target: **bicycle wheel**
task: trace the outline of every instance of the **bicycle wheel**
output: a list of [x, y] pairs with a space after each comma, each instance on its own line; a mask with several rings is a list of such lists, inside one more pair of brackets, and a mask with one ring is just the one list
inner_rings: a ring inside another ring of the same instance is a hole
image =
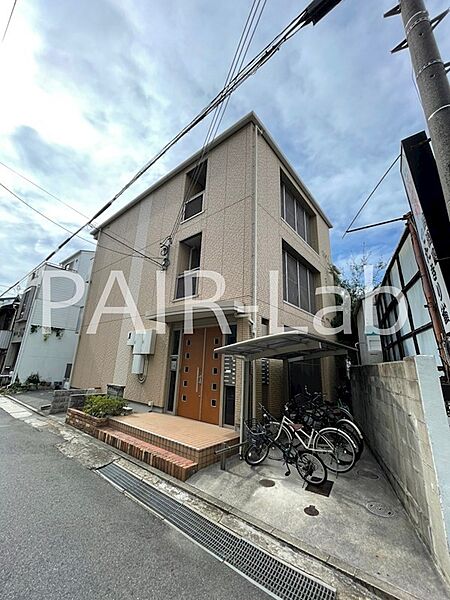
[[260, 464], [265, 460], [267, 456], [269, 451], [269, 447], [267, 443], [263, 443], [261, 444], [253, 444], [249, 446], [245, 454], [245, 460], [248, 464], [253, 466]]
[[347, 419], [352, 422], [354, 421], [354, 418], [350, 411], [346, 408], [341, 406], [336, 406], [338, 407], [333, 407], [331, 408], [331, 412], [335, 419], [338, 420], [343, 419]]
[[353, 467], [356, 461], [357, 448], [356, 445], [348, 434], [336, 428], [328, 428], [320, 429], [314, 441], [314, 449], [321, 454], [321, 457], [328, 469], [336, 473], [342, 473], [350, 471]]
[[363, 451], [364, 447], [364, 439], [361, 431], [357, 425], [352, 421], [345, 419], [341, 419], [336, 423], [336, 427], [342, 431], [348, 434], [354, 442], [357, 448], [357, 453], [356, 460], [358, 461]]
[[278, 445], [273, 444], [269, 446], [269, 451], [268, 455], [270, 459], [279, 461], [283, 460], [283, 454], [282, 447], [287, 447], [291, 444], [292, 436], [288, 429], [284, 427], [280, 426], [280, 422], [272, 421], [266, 425], [266, 430], [268, 437], [276, 441]]
[[319, 486], [327, 481], [327, 467], [318, 455], [308, 451], [302, 451], [304, 452], [299, 452], [296, 463], [296, 467], [300, 476], [308, 483]]

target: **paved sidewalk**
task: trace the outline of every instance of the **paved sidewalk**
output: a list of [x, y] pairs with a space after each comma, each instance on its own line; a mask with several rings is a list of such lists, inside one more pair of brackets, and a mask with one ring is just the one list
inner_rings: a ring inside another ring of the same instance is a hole
[[[218, 523], [227, 530], [257, 546], [267, 553], [338, 590], [338, 598], [348, 600], [375, 600], [378, 596], [335, 568], [311, 557], [279, 540], [236, 515], [230, 507], [220, 507], [193, 488], [114, 450], [91, 437], [53, 419], [29, 412], [9, 398], [0, 398], [0, 419], [3, 410], [30, 430], [23, 429], [22, 441], [18, 443], [18, 448], [24, 448], [28, 454], [36, 459], [39, 467], [49, 481], [35, 468], [30, 469], [40, 484], [43, 480], [46, 493], [44, 502], [46, 507], [37, 510], [36, 517], [38, 524], [44, 518], [55, 525], [55, 516], [52, 503], [56, 500], [55, 511], [62, 506], [68, 509], [72, 524], [76, 511], [72, 508], [83, 506], [83, 501], [71, 496], [54, 498], [55, 478], [44, 456], [44, 438], [48, 438], [53, 453], [60, 451], [69, 460], [67, 468], [60, 467], [55, 471], [62, 481], [78, 488], [71, 466], [71, 461], [80, 463], [93, 476], [92, 471], [109, 464], [113, 461], [164, 494], [187, 506], [213, 523]], [[127, 520], [125, 532], [146, 537], [147, 549], [143, 552], [131, 539], [122, 543], [118, 555], [125, 569], [120, 569], [120, 585], [125, 584], [128, 593], [124, 594], [121, 587], [116, 583], [106, 567], [102, 564], [99, 578], [105, 571], [114, 588], [115, 595], [101, 585], [96, 585], [95, 591], [109, 598], [163, 598], [204, 598], [202, 590], [192, 591], [192, 586], [187, 588], [186, 593], [169, 592], [155, 593], [145, 577], [136, 579], [134, 569], [138, 564], [138, 571], [151, 555], [152, 549], [151, 536], [144, 532], [143, 523], [131, 519], [133, 526]], [[206, 598], [259, 598], [258, 589], [251, 586], [247, 589], [234, 587], [235, 575], [233, 571], [222, 571], [223, 562], [219, 561], [220, 572], [215, 566], [214, 560], [201, 574], [206, 586]], [[95, 520], [103, 526], [107, 519], [116, 524], [123, 541], [127, 535], [121, 533], [121, 517], [116, 515], [115, 508], [122, 501], [120, 488], [111, 488], [117, 499], [109, 498], [101, 500], [100, 505], [108, 508], [103, 517], [99, 516]], [[191, 562], [197, 558], [198, 545], [193, 545], [194, 552], [187, 547], [182, 572], [179, 567], [171, 570], [176, 576], [176, 584], [182, 586], [186, 576], [190, 578], [197, 576], [196, 572], [185, 574]], [[30, 584], [34, 576], [28, 563], [28, 569], [20, 567], [20, 578], [9, 579], [10, 584], [28, 586], [30, 598], [42, 598], [42, 589], [33, 590]], [[81, 589], [90, 573], [83, 566], [81, 580], [76, 575], [67, 582], [69, 586]], [[37, 565], [42, 575], [39, 583], [46, 584], [49, 580], [48, 570], [39, 559]], [[109, 531], [102, 538], [104, 548], [114, 548]], [[89, 534], [81, 533], [87, 544], [95, 533], [93, 526]], [[57, 596], [47, 595], [53, 599], [65, 597], [60, 587], [55, 590]], [[65, 530], [61, 535], [61, 519], [56, 518], [56, 529], [60, 535], [66, 536]], [[44, 557], [44, 563], [53, 570], [53, 557]], [[31, 504], [33, 493], [29, 492], [24, 498], [27, 506]], [[150, 575], [151, 583], [156, 579], [152, 569], [143, 570]], [[7, 467], [5, 472], [17, 479], [14, 470]], [[47, 548], [58, 548], [58, 557], [63, 555], [58, 545], [50, 544]], [[89, 507], [88, 516], [94, 511], [95, 507], [89, 498]], [[33, 547], [28, 536], [25, 542], [29, 551]], [[168, 547], [167, 541], [158, 532], [163, 546]], [[158, 576], [164, 574], [164, 569], [157, 564]], [[28, 486], [32, 478], [20, 477]], [[44, 524], [43, 531], [49, 531], [53, 528]], [[95, 595], [82, 592], [83, 597], [92, 597]], [[20, 556], [29, 559], [29, 554], [22, 552]], [[11, 600], [15, 600], [20, 596], [8, 595]], [[74, 591], [69, 598], [79, 598]], [[2, 581], [2, 569], [0, 564], [0, 585]], [[132, 496], [125, 493], [127, 503]], [[150, 512], [149, 518], [154, 519], [155, 513]], [[142, 593], [142, 585], [146, 586], [147, 591]], [[105, 556], [110, 560], [110, 553], [106, 552]], [[30, 448], [32, 443], [39, 451]], [[29, 533], [30, 527], [21, 530]], [[73, 529], [78, 533], [78, 523]], [[174, 556], [169, 546], [169, 556]], [[135, 515], [134, 507], [129, 513]], [[220, 583], [214, 580], [217, 574]], [[127, 557], [134, 559], [127, 563]], [[41, 441], [35, 436], [42, 435]], [[15, 459], [16, 450], [11, 454]], [[136, 590], [136, 582], [141, 586]], [[131, 550], [138, 547], [137, 553]], [[168, 586], [172, 583], [169, 577]]]
[[[355, 571], [360, 570], [425, 600], [449, 598], [449, 594], [428, 553], [416, 534], [405, 512], [373, 456], [367, 449], [362, 458], [351, 472], [335, 479], [330, 496], [326, 497], [307, 491], [294, 469], [290, 477], [284, 477], [285, 468], [280, 462], [267, 460], [261, 466], [251, 467], [235, 456], [227, 462], [227, 471], [221, 471], [217, 464], [202, 470], [191, 477], [188, 482], [192, 486], [264, 522], [274, 529], [290, 535], [326, 558], [330, 556], [342, 561]], [[370, 512], [368, 508], [369, 502], [390, 508], [393, 516], [382, 516]]]
[[[220, 510], [234, 518], [271, 536], [273, 545], [275, 538], [303, 551], [303, 562], [307, 555], [317, 558], [326, 567], [332, 566], [358, 580], [383, 591], [382, 598], [417, 598], [425, 600], [446, 600], [450, 597], [448, 591], [433, 565], [375, 460], [367, 451], [355, 470], [348, 474], [339, 476], [328, 499], [305, 490], [295, 471], [290, 478], [284, 477], [284, 467], [273, 460], [253, 469], [236, 457], [229, 460], [226, 472], [221, 471], [218, 464], [198, 472], [184, 484], [129, 457], [55, 420], [36, 416], [37, 423], [43, 420], [68, 441], [57, 446], [67, 456], [78, 459], [90, 470], [114, 460], [114, 455], [124, 456], [127, 464], [139, 464], [141, 474], [150, 471], [152, 481], [168, 493], [176, 493], [177, 488], [208, 502], [207, 514]], [[388, 504], [395, 512], [395, 518], [384, 518], [370, 514], [365, 505], [370, 501]], [[303, 509], [313, 506], [317, 516], [308, 516]], [[271, 487], [264, 487], [260, 482], [264, 479], [275, 484]], [[372, 596], [363, 594], [358, 599]], [[340, 597], [353, 598], [353, 594]]]

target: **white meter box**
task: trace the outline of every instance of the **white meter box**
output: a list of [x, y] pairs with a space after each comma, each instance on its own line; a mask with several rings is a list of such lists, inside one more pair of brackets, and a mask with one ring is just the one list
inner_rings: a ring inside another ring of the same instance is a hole
[[147, 330], [144, 332], [136, 332], [133, 350], [133, 355], [143, 355], [154, 354], [156, 341], [156, 330]]

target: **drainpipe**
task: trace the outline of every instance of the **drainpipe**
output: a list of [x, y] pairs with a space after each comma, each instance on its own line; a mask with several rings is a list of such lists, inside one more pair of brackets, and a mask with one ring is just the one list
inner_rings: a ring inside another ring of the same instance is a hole
[[[256, 306], [257, 302], [257, 290], [258, 281], [257, 277], [258, 259], [257, 247], [258, 241], [258, 140], [259, 128], [255, 123], [254, 154], [254, 184], [253, 207], [254, 211], [253, 218], [253, 234], [254, 238], [253, 251], [253, 306]], [[253, 361], [252, 368], [253, 372], [252, 381], [252, 417], [256, 417], [256, 388], [256, 361]], [[252, 325], [252, 336], [253, 338], [257, 337], [257, 313], [255, 313]]]
[[406, 217], [408, 226], [411, 237], [414, 253], [420, 274], [425, 297], [432, 322], [433, 329], [437, 343], [440, 357], [442, 362], [447, 382], [450, 378], [450, 359], [447, 352], [445, 341], [445, 336], [439, 314], [436, 309], [436, 304], [433, 291], [418, 238], [416, 228], [411, 213], [407, 213]]

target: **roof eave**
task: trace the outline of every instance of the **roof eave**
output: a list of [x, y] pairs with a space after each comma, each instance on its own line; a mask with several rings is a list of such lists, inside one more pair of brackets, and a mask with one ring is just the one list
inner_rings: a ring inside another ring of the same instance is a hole
[[197, 159], [217, 146], [246, 126], [251, 123], [255, 124], [261, 131], [266, 140], [294, 181], [305, 195], [307, 199], [311, 204], [314, 209], [321, 217], [329, 228], [333, 227], [332, 223], [325, 214], [307, 187], [296, 172], [294, 168], [290, 163], [255, 112], [251, 111], [233, 125], [218, 136], [204, 149], [200, 149], [128, 203], [107, 219], [97, 228], [90, 233], [97, 239], [99, 231], [107, 226], [131, 208], [181, 172], [188, 169]]

